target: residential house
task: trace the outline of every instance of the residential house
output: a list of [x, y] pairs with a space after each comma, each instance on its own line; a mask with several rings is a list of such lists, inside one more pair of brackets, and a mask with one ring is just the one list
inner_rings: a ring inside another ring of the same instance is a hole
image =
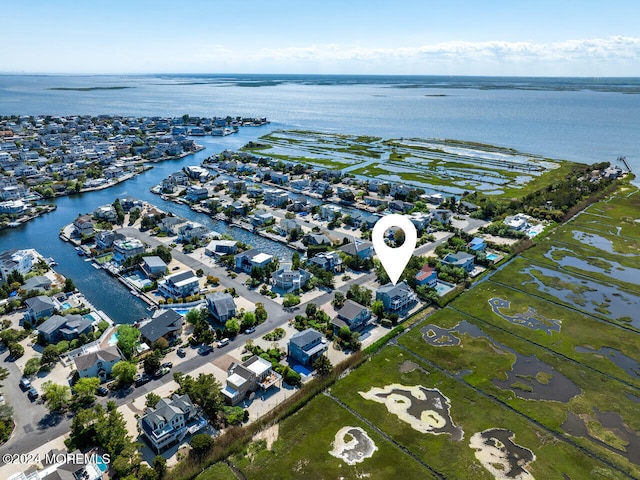
[[323, 220], [330, 221], [342, 214], [342, 208], [339, 206], [331, 204], [323, 204], [320, 209], [320, 216]]
[[97, 250], [105, 250], [113, 247], [114, 240], [123, 240], [126, 238], [123, 234], [112, 231], [104, 231], [102, 232], [98, 232], [95, 237], [96, 247]]
[[475, 256], [464, 252], [458, 252], [454, 254], [450, 253], [445, 256], [441, 261], [444, 264], [449, 265], [453, 267], [459, 267], [463, 268], [467, 272], [471, 272], [474, 268]]
[[392, 200], [389, 204], [389, 209], [394, 211], [401, 212], [407, 212], [413, 209], [415, 206], [413, 203], [407, 202], [400, 200]]
[[189, 221], [183, 224], [178, 227], [178, 236], [180, 240], [191, 241], [195, 239], [201, 240], [213, 235], [213, 232], [206, 227], [198, 223]]
[[185, 198], [191, 202], [196, 202], [207, 199], [209, 196], [209, 192], [208, 188], [201, 186], [188, 186]]
[[249, 185], [247, 188], [247, 193], [248, 197], [252, 198], [256, 198], [262, 195], [263, 191], [261, 187], [259, 186], [253, 185]]
[[443, 203], [445, 199], [445, 197], [440, 193], [435, 193], [431, 194], [424, 194], [420, 196], [421, 199], [426, 201], [431, 204], [435, 205], [439, 205]]
[[376, 292], [376, 300], [381, 300], [384, 306], [384, 310], [390, 313], [399, 313], [409, 308], [415, 304], [417, 300], [417, 297], [406, 282], [402, 281], [394, 286], [391, 282], [378, 288]]
[[83, 334], [87, 334], [91, 332], [93, 328], [93, 321], [86, 318], [80, 315], [71, 314], [65, 316], [57, 315], [53, 315], [37, 327], [39, 334], [46, 343], [56, 343], [61, 340], [73, 340]]
[[282, 218], [280, 222], [279, 230], [285, 235], [289, 233], [294, 230], [301, 230], [301, 228], [297, 221], [293, 219]]
[[433, 219], [434, 220], [439, 222], [443, 224], [444, 225], [449, 224], [451, 221], [452, 212], [450, 210], [446, 209], [436, 209], [432, 211]]
[[460, 206], [464, 208], [467, 212], [475, 212], [479, 210], [479, 206], [470, 202], [462, 200], [460, 202]]
[[283, 290], [287, 292], [304, 288], [313, 276], [311, 273], [305, 270], [301, 269], [294, 270], [291, 263], [282, 263], [279, 269], [273, 272], [271, 276], [274, 287]]
[[205, 253], [210, 256], [220, 255], [235, 254], [237, 251], [237, 240], [212, 240], [205, 248]]
[[474, 237], [468, 245], [468, 247], [471, 251], [476, 252], [483, 252], [486, 250], [486, 246], [487, 246], [485, 242], [482, 238], [478, 237]]
[[25, 282], [21, 287], [21, 290], [28, 292], [34, 290], [41, 292], [47, 291], [51, 289], [52, 281], [48, 277], [40, 275], [29, 278]]
[[168, 298], [183, 298], [187, 296], [195, 294], [199, 291], [199, 280], [192, 270], [188, 270], [170, 275], [158, 281], [158, 291]]
[[38, 255], [33, 249], [17, 250], [19, 249], [9, 249], [0, 253], [0, 278], [2, 282], [6, 282], [8, 276], [12, 271], [16, 271], [24, 276], [31, 271]]
[[310, 180], [308, 179], [294, 179], [296, 180], [291, 180], [289, 184], [291, 189], [299, 191], [301, 191], [309, 188], [310, 184]]
[[206, 303], [209, 310], [213, 317], [219, 322], [224, 323], [228, 320], [236, 315], [236, 306], [234, 298], [231, 294], [223, 292], [214, 292], [206, 295]]
[[313, 364], [314, 361], [328, 350], [328, 346], [321, 333], [313, 329], [309, 328], [297, 333], [292, 336], [288, 343], [288, 355], [290, 359], [301, 364], [309, 366]]
[[363, 199], [365, 204], [376, 208], [380, 206], [387, 207], [389, 202], [386, 200], [378, 197], [368, 196], [364, 196]]
[[233, 181], [229, 181], [228, 186], [230, 194], [231, 193], [241, 194], [246, 192], [247, 190], [247, 185], [245, 181], [241, 180], [231, 180]]
[[177, 338], [179, 338], [183, 324], [183, 316], [172, 309], [164, 309], [158, 316], [141, 322], [138, 328], [144, 341], [149, 345], [151, 345], [162, 337], [170, 344]]
[[46, 318], [52, 316], [56, 307], [56, 305], [50, 297], [44, 295], [41, 295], [24, 300], [27, 308], [25, 315], [28, 319], [35, 321], [42, 318]]
[[503, 223], [513, 230], [520, 231], [527, 230], [530, 226], [529, 221], [531, 217], [527, 215], [522, 213], [517, 214], [512, 216], [508, 216], [504, 219]]
[[409, 217], [410, 220], [414, 225], [419, 232], [426, 229], [429, 227], [432, 217], [431, 213], [423, 212], [413, 212]]
[[279, 374], [272, 370], [272, 366], [271, 362], [255, 355], [244, 362], [240, 364], [232, 362], [227, 371], [228, 377], [224, 388], [222, 392], [226, 400], [232, 405], [236, 405], [246, 398], [247, 395], [260, 389], [266, 390], [273, 385], [280, 382], [282, 378]]
[[91, 216], [87, 215], [79, 215], [73, 222], [75, 232], [77, 236], [84, 237], [90, 236], [94, 234], [94, 222]]
[[139, 239], [127, 237], [124, 239], [113, 240], [113, 259], [115, 262], [122, 263], [127, 259], [136, 255], [144, 253], [145, 247], [143, 243]]
[[337, 315], [331, 322], [333, 328], [336, 333], [343, 327], [346, 326], [353, 332], [358, 331], [362, 331], [371, 319], [372, 317], [370, 309], [355, 302], [349, 299], [348, 298], [340, 310], [338, 310]]
[[143, 271], [147, 277], [153, 279], [161, 277], [167, 273], [167, 264], [158, 256], [144, 256], [142, 262], [141, 267]]
[[285, 204], [289, 201], [289, 193], [283, 190], [267, 188], [268, 189], [264, 189], [264, 195], [263, 202], [265, 205], [276, 206], [281, 206]]
[[343, 245], [338, 249], [344, 252], [351, 256], [358, 256], [363, 259], [371, 258], [374, 254], [373, 245], [371, 242], [358, 239], [354, 237], [354, 242]]
[[263, 253], [256, 249], [250, 249], [235, 256], [235, 263], [236, 269], [249, 273], [255, 267], [265, 268], [273, 260], [273, 256], [265, 253]]
[[325, 270], [332, 272], [338, 272], [342, 271], [342, 260], [337, 252], [333, 251], [329, 252], [320, 252], [318, 253], [308, 261], [308, 263], [319, 266]]
[[426, 264], [420, 269], [415, 276], [415, 281], [416, 285], [426, 285], [427, 287], [434, 288], [436, 287], [438, 278], [436, 269]]
[[256, 210], [250, 218], [251, 223], [256, 226], [263, 226], [273, 222], [274, 220], [274, 216], [272, 213], [261, 210]]
[[327, 236], [323, 234], [313, 233], [308, 233], [304, 235], [303, 240], [308, 245], [331, 245], [331, 240]]
[[120, 361], [123, 360], [123, 356], [116, 346], [108, 346], [73, 358], [78, 374], [81, 378], [99, 378], [101, 382], [105, 382], [111, 373], [113, 366]]
[[193, 424], [198, 418], [197, 410], [190, 398], [187, 394], [182, 395], [174, 394], [170, 400], [166, 399], [162, 399], [157, 402], [154, 408], [150, 408], [145, 415], [140, 418], [139, 422], [143, 435], [149, 442], [154, 451], [159, 454], [162, 451], [182, 441], [190, 429], [188, 424]]
[[186, 223], [186, 220], [179, 217], [172, 216], [168, 216], [163, 218], [160, 222], [160, 230], [170, 235], [177, 235], [179, 227]]

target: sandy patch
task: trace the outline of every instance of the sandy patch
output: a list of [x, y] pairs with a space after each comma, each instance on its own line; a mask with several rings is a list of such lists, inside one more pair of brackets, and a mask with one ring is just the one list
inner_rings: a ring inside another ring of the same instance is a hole
[[279, 424], [276, 424], [259, 432], [253, 437], [253, 441], [266, 440], [266, 448], [271, 451], [274, 442], [278, 439], [279, 433]]
[[339, 458], [349, 465], [354, 465], [363, 461], [367, 458], [371, 458], [378, 449], [374, 442], [362, 428], [348, 426], [342, 428], [336, 433], [332, 448], [329, 452], [332, 456]]
[[437, 389], [426, 388], [420, 385], [408, 386], [397, 384], [391, 384], [382, 388], [374, 387], [366, 392], [358, 392], [363, 398], [384, 404], [389, 412], [395, 414], [403, 421], [407, 423], [416, 430], [423, 433], [439, 434], [450, 433], [455, 441], [463, 438], [463, 430], [454, 424], [450, 415], [450, 400]]
[[513, 442], [514, 433], [505, 429], [495, 428], [476, 433], [470, 438], [469, 446], [475, 450], [475, 456], [486, 469], [498, 480], [533, 480], [534, 478], [526, 468], [536, 458], [532, 451]]
[[419, 368], [419, 367], [416, 363], [409, 361], [405, 361], [399, 368], [400, 373], [408, 373], [415, 370]]

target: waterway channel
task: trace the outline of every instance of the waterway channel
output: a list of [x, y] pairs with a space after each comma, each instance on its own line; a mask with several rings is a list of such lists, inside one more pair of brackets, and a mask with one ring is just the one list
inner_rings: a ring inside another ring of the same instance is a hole
[[172, 173], [187, 165], [198, 165], [206, 158], [227, 149], [236, 150], [270, 131], [274, 126], [243, 128], [236, 134], [222, 137], [198, 137], [196, 141], [207, 149], [181, 159], [152, 164], [153, 168], [129, 180], [107, 189], [53, 199], [58, 209], [17, 228], [0, 231], [0, 251], [12, 248], [34, 248], [46, 257], [52, 257], [59, 263], [55, 268], [58, 272], [73, 279], [76, 285], [96, 308], [103, 311], [117, 323], [132, 323], [148, 315], [147, 305], [132, 295], [128, 289], [104, 271], [95, 269], [68, 244], [58, 238], [60, 228], [72, 222], [77, 215], [93, 211], [98, 206], [111, 203], [117, 198], [132, 196], [154, 204], [161, 209], [203, 224], [217, 232], [231, 234], [235, 238], [276, 256], [290, 258], [291, 250], [286, 246], [235, 227], [231, 227], [206, 215], [192, 211], [189, 207], [162, 200], [159, 196], [150, 192], [150, 188]]

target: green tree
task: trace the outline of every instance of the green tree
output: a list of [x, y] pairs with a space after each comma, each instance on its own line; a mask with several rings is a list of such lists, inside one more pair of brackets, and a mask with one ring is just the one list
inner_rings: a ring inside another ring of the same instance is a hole
[[301, 265], [300, 259], [300, 255], [297, 251], [292, 254], [292, 268], [293, 270], [297, 270], [299, 269]]
[[123, 324], [118, 326], [117, 330], [118, 338], [117, 346], [126, 358], [129, 359], [135, 355], [140, 336], [140, 331], [136, 328], [130, 325]]
[[21, 344], [17, 343], [14, 343], [9, 345], [8, 349], [11, 357], [15, 359], [22, 357], [24, 354], [24, 348]]
[[256, 316], [254, 312], [245, 312], [243, 315], [241, 325], [241, 327], [244, 331], [248, 328], [253, 327], [256, 323]]
[[112, 369], [112, 375], [119, 383], [124, 384], [132, 383], [137, 372], [137, 368], [136, 365], [128, 361], [120, 361], [115, 364]]
[[39, 358], [35, 357], [34, 358], [30, 358], [26, 363], [24, 368], [23, 371], [24, 376], [29, 377], [33, 375], [39, 371], [41, 365], [40, 360]]
[[225, 330], [230, 336], [234, 336], [238, 334], [240, 331], [240, 324], [236, 318], [230, 318], [225, 324]]
[[378, 317], [378, 319], [382, 319], [384, 314], [384, 305], [382, 301], [380, 300], [375, 300], [371, 303], [371, 307], [372, 313]]
[[333, 370], [333, 366], [329, 358], [325, 355], [321, 355], [313, 362], [313, 367], [316, 371], [318, 375], [323, 376], [328, 375]]
[[202, 459], [210, 451], [213, 446], [214, 442], [210, 435], [204, 434], [196, 434], [191, 438], [190, 443], [191, 448], [190, 455], [192, 455], [198, 459]]
[[213, 374], [199, 374], [197, 378], [184, 374], [180, 372], [173, 373], [174, 380], [179, 384], [178, 394], [188, 394], [192, 401], [201, 407], [205, 413], [210, 418], [215, 418], [216, 415], [224, 405], [224, 399], [221, 390], [221, 384], [218, 382]]
[[343, 307], [345, 300], [345, 294], [339, 291], [336, 291], [334, 295], [334, 299], [332, 301], [332, 305], [333, 305], [335, 309], [339, 309]]
[[95, 399], [95, 394], [97, 390], [100, 385], [100, 380], [95, 377], [90, 377], [86, 378], [81, 378], [76, 382], [74, 386], [75, 396], [78, 402], [83, 403], [89, 403]]
[[47, 345], [43, 350], [41, 360], [41, 365], [49, 365], [54, 363], [58, 361], [59, 357], [58, 351], [55, 345]]
[[66, 278], [65, 281], [64, 285], [63, 290], [67, 293], [75, 291], [76, 287], [72, 279], [70, 278]]
[[301, 300], [299, 296], [290, 293], [286, 293], [284, 297], [283, 302], [283, 307], [288, 308], [299, 304]]
[[128, 434], [126, 423], [122, 414], [117, 409], [117, 404], [112, 400], [107, 403], [107, 409], [106, 414], [99, 418], [95, 425], [96, 439], [101, 446], [114, 458], [124, 452], [127, 447], [135, 445]]
[[160, 368], [161, 364], [159, 356], [153, 353], [151, 353], [144, 358], [143, 365], [144, 371], [148, 374], [152, 374]]
[[306, 316], [310, 318], [314, 317], [317, 311], [317, 305], [314, 303], [309, 303], [306, 305], [305, 312]]
[[163, 480], [163, 478], [167, 470], [166, 461], [166, 459], [160, 455], [157, 455], [154, 459], [153, 463], [153, 467], [156, 472], [158, 475], [158, 480]]
[[70, 387], [63, 385], [56, 384], [51, 381], [43, 382], [42, 391], [45, 402], [50, 411], [54, 412], [56, 411], [60, 411], [67, 407], [71, 398], [71, 392]]
[[266, 310], [264, 306], [265, 305], [260, 302], [259, 302], [255, 304], [255, 311], [256, 321], [258, 324], [262, 323], [267, 320], [268, 316], [268, 312]]
[[154, 408], [161, 399], [161, 397], [155, 393], [153, 392], [149, 392], [145, 397], [145, 406], [148, 408]]

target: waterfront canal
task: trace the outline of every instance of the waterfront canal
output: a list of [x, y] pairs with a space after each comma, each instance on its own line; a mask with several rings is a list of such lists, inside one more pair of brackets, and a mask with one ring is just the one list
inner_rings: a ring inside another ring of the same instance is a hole
[[162, 200], [159, 196], [150, 192], [150, 188], [172, 173], [187, 165], [198, 165], [207, 157], [227, 149], [235, 150], [269, 132], [273, 127], [269, 125], [261, 127], [243, 128], [236, 134], [223, 137], [198, 137], [197, 142], [207, 148], [181, 159], [152, 164], [153, 168], [129, 180], [107, 189], [53, 199], [58, 209], [17, 228], [0, 231], [0, 251], [12, 248], [34, 248], [46, 257], [52, 257], [59, 263], [55, 270], [72, 279], [78, 288], [97, 309], [102, 310], [117, 323], [132, 323], [148, 315], [147, 305], [132, 295], [127, 288], [104, 271], [93, 268], [90, 262], [85, 262], [85, 257], [78, 256], [76, 250], [69, 244], [59, 239], [59, 232], [62, 227], [72, 222], [77, 215], [90, 212], [100, 205], [111, 203], [117, 198], [132, 196], [153, 204], [161, 209], [203, 224], [214, 231], [231, 234], [235, 238], [278, 257], [289, 259], [293, 251], [284, 245], [235, 227], [231, 227], [204, 214], [194, 212], [187, 206]]

